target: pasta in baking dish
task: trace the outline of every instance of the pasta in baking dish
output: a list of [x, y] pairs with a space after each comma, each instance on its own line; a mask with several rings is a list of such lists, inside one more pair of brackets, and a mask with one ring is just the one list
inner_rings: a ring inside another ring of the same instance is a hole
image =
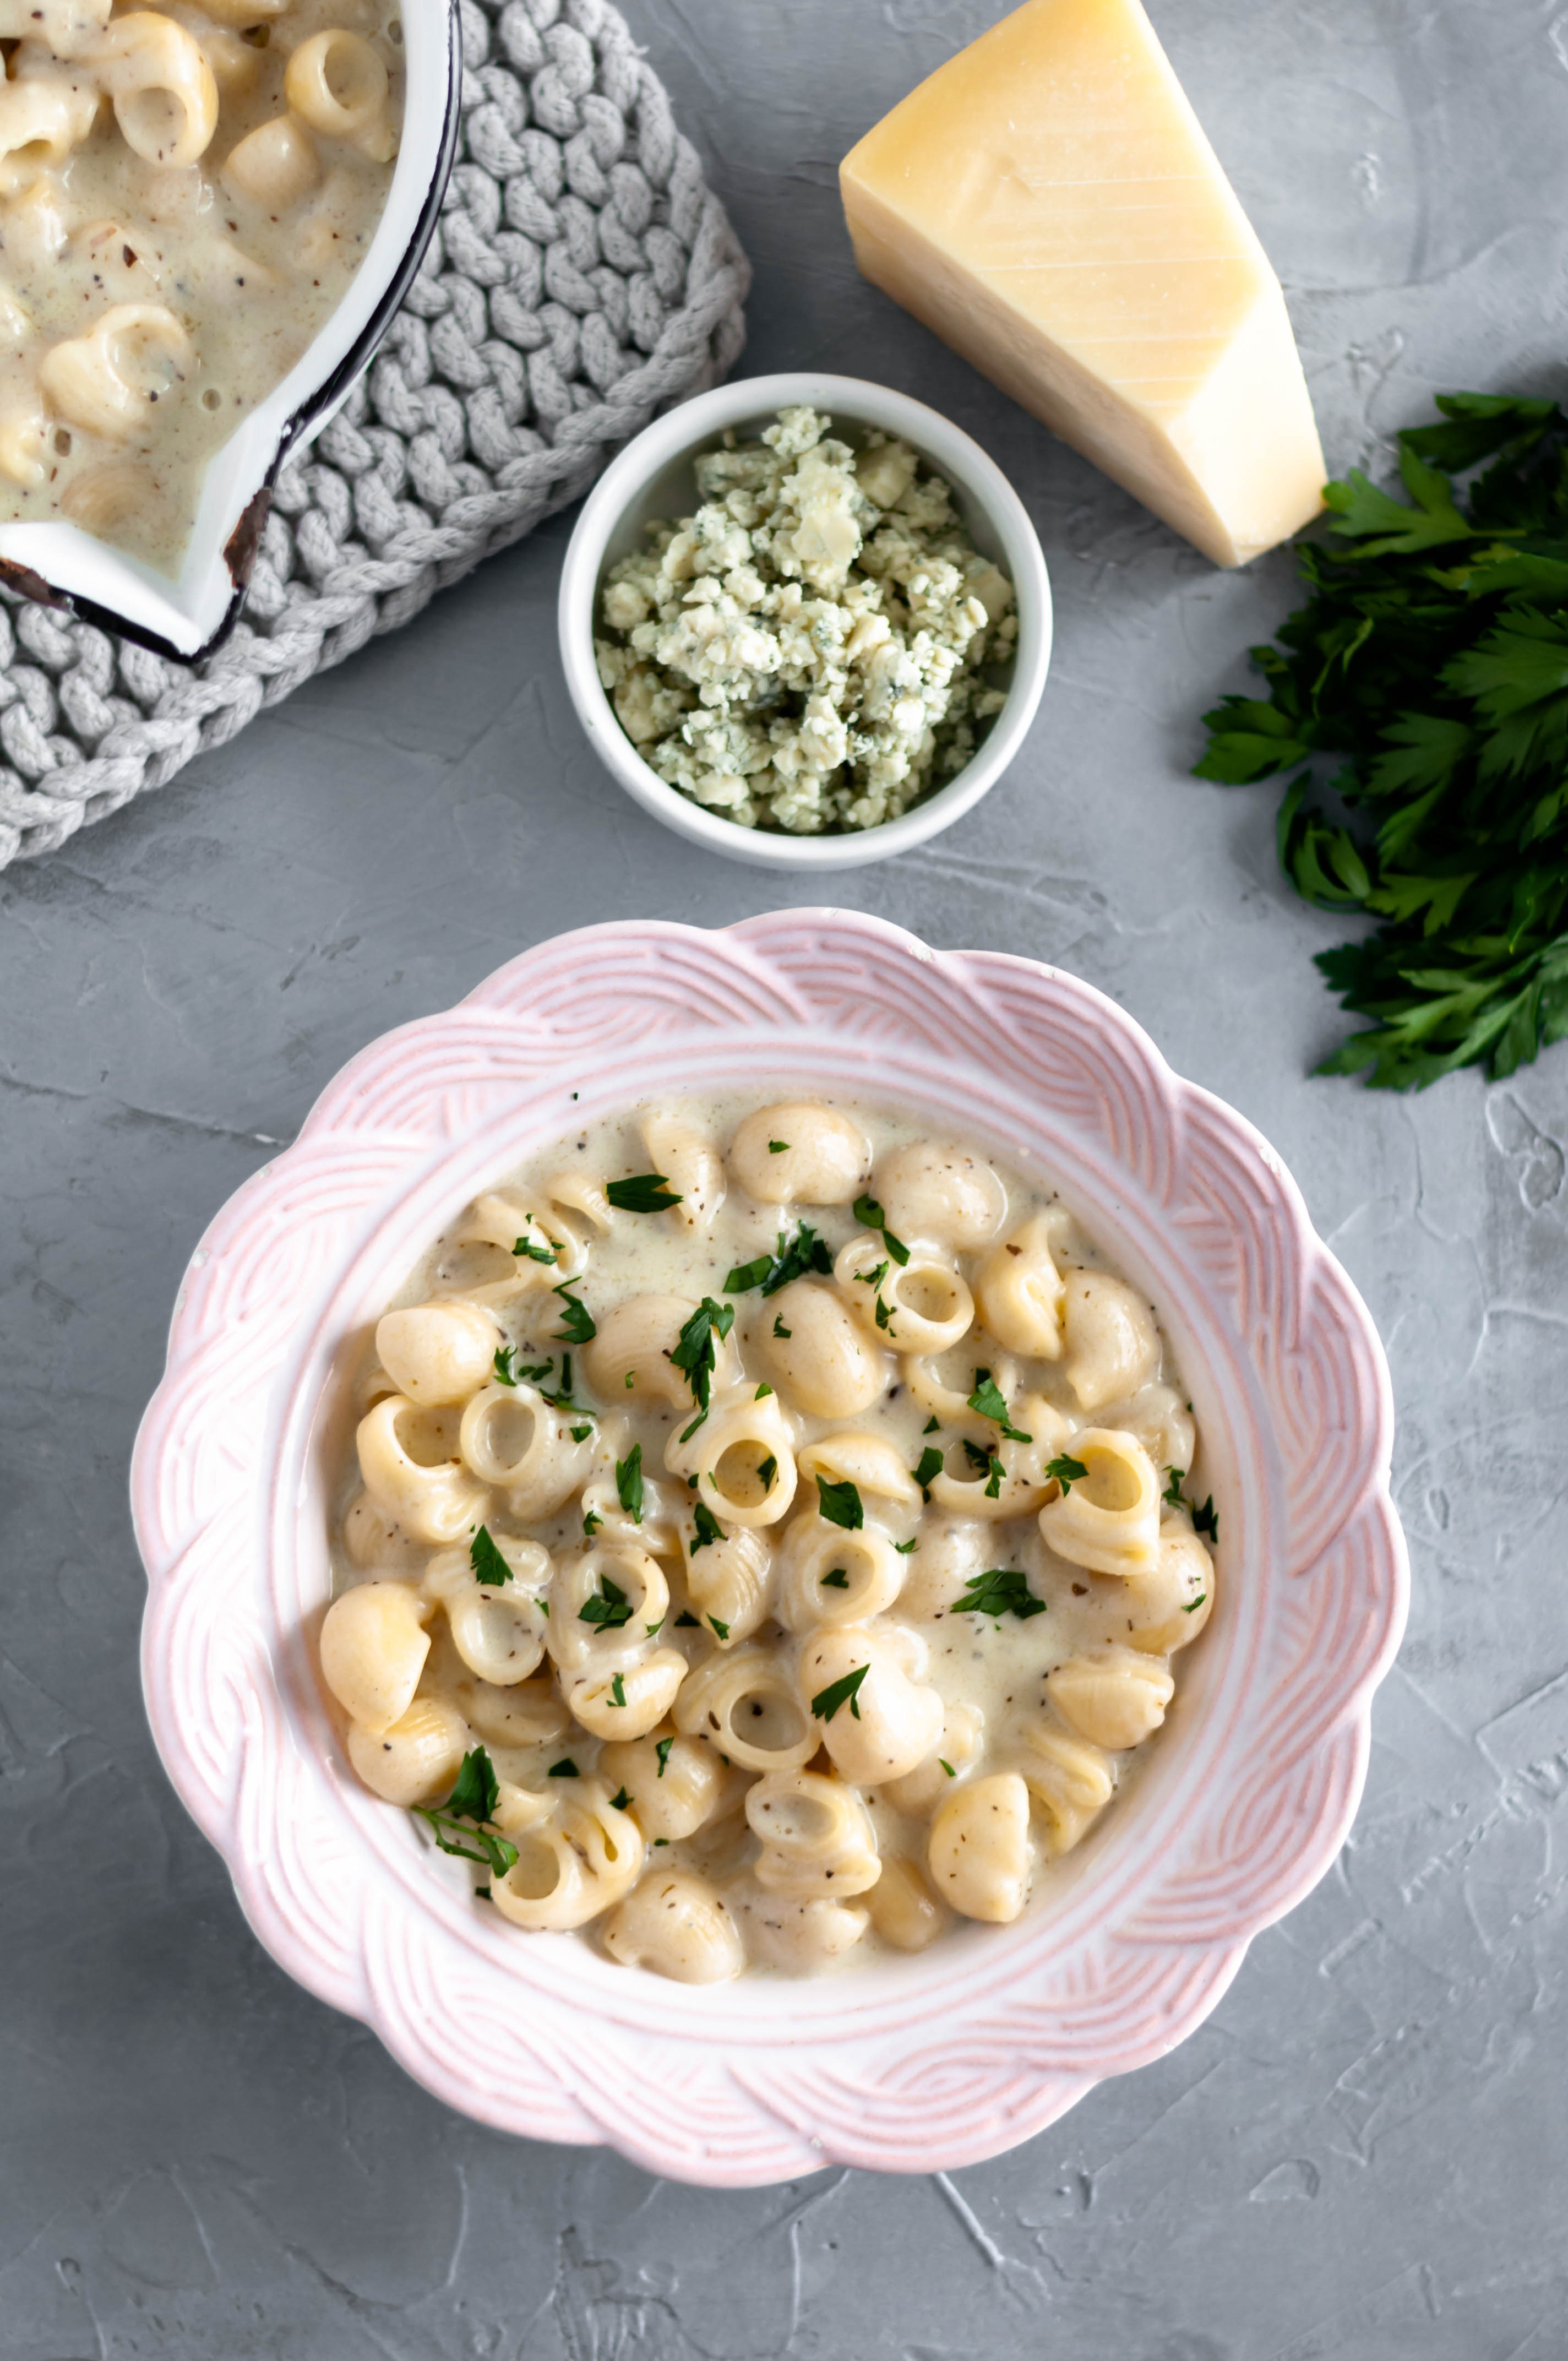
[[475, 1866], [486, 1906], [522, 1930], [583, 1929], [616, 1960], [694, 1983], [753, 1968], [809, 1973], [886, 1951], [917, 1951], [961, 1921], [1011, 1922], [1093, 1826], [1173, 1701], [1172, 1658], [1201, 1632], [1214, 1608], [1216, 1515], [1194, 1479], [1195, 1421], [1151, 1305], [1106, 1264], [1068, 1210], [969, 1144], [929, 1137], [894, 1114], [808, 1096], [695, 1100], [588, 1125], [465, 1210], [378, 1326], [357, 1380], [356, 1444], [336, 1508], [336, 1595], [321, 1631], [321, 1664], [359, 1778]]
[[389, 192], [401, 116], [401, 29], [397, 0], [175, 0], [161, 6], [116, 6], [109, 0], [0, 0], [5, 77], [0, 83], [0, 519], [71, 522], [171, 576], [190, 539], [207, 461], [300, 358], [344, 294], [368, 246]]

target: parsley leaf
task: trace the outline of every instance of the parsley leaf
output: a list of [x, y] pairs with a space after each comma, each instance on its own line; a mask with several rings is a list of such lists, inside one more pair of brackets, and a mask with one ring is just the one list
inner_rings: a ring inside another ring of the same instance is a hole
[[857, 1695], [870, 1669], [869, 1664], [858, 1667], [814, 1696], [811, 1701], [811, 1712], [814, 1717], [829, 1722], [842, 1705], [849, 1702], [853, 1719], [861, 1719]]
[[1009, 1611], [1023, 1620], [1047, 1611], [1047, 1603], [1029, 1592], [1025, 1573], [1014, 1569], [993, 1568], [968, 1577], [965, 1593], [955, 1602], [949, 1611], [956, 1613], [980, 1612], [996, 1619]]
[[853, 1482], [848, 1479], [835, 1482], [817, 1475], [816, 1479], [819, 1499], [819, 1511], [824, 1520], [845, 1530], [854, 1531], [863, 1528], [864, 1513], [861, 1494]]
[[1355, 475], [1327, 488], [1330, 532], [1298, 547], [1306, 601], [1279, 630], [1279, 644], [1252, 650], [1266, 694], [1226, 697], [1204, 718], [1211, 735], [1198, 774], [1234, 785], [1288, 773], [1277, 823], [1279, 860], [1299, 895], [1320, 906], [1373, 919], [1361, 939], [1319, 954], [1317, 963], [1344, 1008], [1369, 1020], [1321, 1061], [1319, 1073], [1365, 1076], [1371, 1088], [1419, 1089], [1467, 1064], [1502, 1080], [1568, 1033], [1568, 421], [1555, 402], [1528, 396], [1439, 395], [1440, 422], [1399, 434], [1403, 500]]
[[565, 1324], [555, 1333], [555, 1339], [576, 1346], [590, 1342], [598, 1333], [596, 1323], [587, 1307], [569, 1291], [573, 1282], [563, 1282], [553, 1290], [562, 1299], [565, 1307], [564, 1315]]
[[657, 1776], [662, 1779], [664, 1775], [668, 1765], [669, 1756], [674, 1741], [673, 1735], [655, 1741], [655, 1750], [658, 1764]]
[[687, 1610], [683, 1610], [675, 1619], [675, 1628], [701, 1629], [698, 1619]]
[[974, 1443], [968, 1436], [962, 1439], [962, 1446], [970, 1464], [978, 1470], [989, 1469], [992, 1455], [988, 1450]]
[[685, 1441], [707, 1415], [717, 1356], [716, 1338], [720, 1341], [728, 1337], [734, 1322], [734, 1308], [707, 1296], [680, 1329], [677, 1345], [667, 1356], [686, 1378], [699, 1414], [683, 1433], [681, 1440]]
[[683, 1202], [682, 1194], [668, 1190], [666, 1175], [649, 1173], [608, 1182], [605, 1192], [609, 1203], [617, 1210], [639, 1213], [659, 1213], [670, 1209]]
[[633, 1800], [622, 1784], [616, 1795], [609, 1799], [609, 1807], [620, 1811], [626, 1811]]
[[1064, 1497], [1069, 1493], [1073, 1484], [1087, 1478], [1089, 1471], [1086, 1464], [1069, 1455], [1061, 1455], [1047, 1463], [1045, 1472], [1047, 1477], [1056, 1479], [1059, 1484]]
[[707, 1620], [721, 1642], [729, 1640], [730, 1627], [729, 1623], [721, 1620], [709, 1613]]
[[699, 1499], [693, 1505], [693, 1519], [696, 1537], [692, 1543], [691, 1554], [695, 1555], [699, 1550], [726, 1537], [722, 1529], [705, 1502]]
[[918, 1545], [918, 1535], [905, 1542], [894, 1545], [896, 1554], [906, 1554], [912, 1553]]
[[849, 1575], [845, 1568], [836, 1568], [820, 1577], [821, 1587], [833, 1587], [846, 1591], [849, 1587]]
[[810, 1224], [800, 1224], [792, 1241], [782, 1227], [777, 1234], [777, 1248], [774, 1254], [764, 1254], [731, 1269], [725, 1281], [726, 1293], [740, 1293], [759, 1288], [764, 1297], [773, 1295], [788, 1283], [813, 1271], [824, 1275], [831, 1273], [833, 1260], [823, 1240]]
[[576, 1778], [581, 1775], [577, 1766], [570, 1757], [566, 1757], [548, 1768], [546, 1775], [551, 1778]]
[[612, 1679], [609, 1701], [612, 1707], [624, 1708], [627, 1703], [623, 1674], [618, 1671]]
[[888, 1229], [882, 1206], [868, 1195], [863, 1194], [855, 1200], [852, 1210], [855, 1218], [866, 1227], [880, 1232], [884, 1245], [894, 1260], [902, 1267], [907, 1264], [910, 1258], [908, 1247]]
[[507, 1345], [498, 1349], [493, 1357], [493, 1374], [495, 1381], [508, 1388], [514, 1388], [519, 1380], [513, 1366], [517, 1348], [514, 1345]]
[[1184, 1508], [1188, 1510], [1195, 1532], [1218, 1546], [1218, 1518], [1212, 1494], [1201, 1507], [1185, 1498], [1181, 1490], [1182, 1470], [1168, 1466], [1168, 1485], [1162, 1498], [1165, 1503], [1178, 1509]]
[[511, 1570], [486, 1526], [480, 1525], [474, 1533], [469, 1549], [470, 1565], [478, 1583], [488, 1587], [500, 1587], [511, 1579]]
[[922, 1452], [919, 1461], [912, 1473], [922, 1492], [923, 1500], [929, 1504], [930, 1497], [929, 1487], [935, 1477], [943, 1471], [945, 1455], [937, 1446], [927, 1445]]
[[523, 1236], [519, 1236], [511, 1251], [513, 1257], [523, 1257], [546, 1265], [555, 1265], [559, 1261], [560, 1247]]
[[622, 1510], [639, 1525], [642, 1521], [644, 1493], [641, 1444], [635, 1444], [625, 1459], [615, 1462], [615, 1476], [619, 1499]]
[[490, 1832], [484, 1824], [490, 1821], [499, 1801], [499, 1784], [487, 1749], [479, 1746], [464, 1755], [458, 1777], [447, 1803], [440, 1808], [415, 1807], [416, 1815], [427, 1822], [441, 1850], [487, 1866], [494, 1877], [504, 1877], [519, 1859], [518, 1849], [505, 1838]]
[[768, 1147], [770, 1154], [777, 1154], [787, 1150], [791, 1143], [781, 1140], [769, 1140]]
[[781, 1340], [787, 1340], [791, 1338], [793, 1331], [784, 1326], [782, 1321], [782, 1314], [775, 1313], [773, 1331], [773, 1336]]
[[1190, 1602], [1183, 1605], [1181, 1611], [1185, 1614], [1191, 1614], [1206, 1602], [1207, 1593], [1201, 1593]]
[[630, 1621], [633, 1610], [627, 1594], [608, 1576], [601, 1576], [599, 1589], [587, 1598], [579, 1610], [579, 1620], [606, 1631], [620, 1628]]
[[757, 1475], [765, 1493], [772, 1489], [777, 1472], [777, 1461], [774, 1455], [769, 1455], [758, 1465]]
[[938, 1758], [940, 1766], [950, 1779], [958, 1776], [955, 1768], [944, 1758]]
[[1033, 1435], [1019, 1430], [1011, 1423], [1008, 1404], [993, 1379], [990, 1368], [975, 1369], [975, 1389], [968, 1399], [968, 1407], [980, 1415], [996, 1423], [1004, 1437], [1025, 1444], [1032, 1443]]
[[926, 1435], [938, 1431], [939, 1422], [933, 1413], [921, 1432]]
[[585, 1513], [583, 1520], [583, 1533], [586, 1538], [591, 1538], [602, 1527], [603, 1520], [595, 1512], [590, 1510]]

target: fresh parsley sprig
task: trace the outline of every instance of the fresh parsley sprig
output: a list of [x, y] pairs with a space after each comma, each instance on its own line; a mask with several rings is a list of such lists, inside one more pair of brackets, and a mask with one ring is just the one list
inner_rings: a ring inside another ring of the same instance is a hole
[[573, 1282], [563, 1282], [553, 1290], [564, 1303], [564, 1326], [555, 1332], [555, 1340], [576, 1347], [590, 1342], [597, 1334], [597, 1325], [587, 1306], [570, 1291]]
[[1266, 697], [1226, 696], [1204, 719], [1212, 734], [1198, 775], [1233, 785], [1293, 771], [1277, 818], [1278, 857], [1299, 893], [1323, 909], [1365, 914], [1376, 923], [1361, 939], [1318, 955], [1317, 962], [1344, 1007], [1371, 1020], [1321, 1061], [1319, 1073], [1365, 1074], [1373, 1088], [1420, 1088], [1466, 1064], [1503, 1079], [1568, 1031], [1568, 416], [1549, 399], [1460, 393], [1437, 397], [1440, 422], [1398, 435], [1404, 500], [1375, 488], [1359, 470], [1326, 489], [1332, 539], [1309, 541], [1297, 553], [1309, 598], [1279, 630], [1280, 645], [1253, 649]]

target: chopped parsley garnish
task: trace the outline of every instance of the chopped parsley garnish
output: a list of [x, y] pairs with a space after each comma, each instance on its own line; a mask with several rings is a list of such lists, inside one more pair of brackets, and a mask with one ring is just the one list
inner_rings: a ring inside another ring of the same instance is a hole
[[484, 1824], [490, 1822], [499, 1800], [499, 1784], [488, 1751], [481, 1746], [465, 1753], [456, 1783], [445, 1805], [440, 1808], [415, 1807], [416, 1816], [427, 1822], [441, 1850], [487, 1866], [494, 1877], [504, 1877], [518, 1861], [518, 1849], [503, 1837], [490, 1833]]
[[814, 1696], [811, 1701], [812, 1717], [829, 1721], [844, 1703], [849, 1702], [853, 1718], [860, 1719], [858, 1693], [870, 1669], [869, 1664], [858, 1667]]
[[1206, 1602], [1207, 1593], [1201, 1593], [1190, 1602], [1182, 1606], [1181, 1611], [1185, 1614], [1190, 1614], [1195, 1611]]
[[875, 1300], [874, 1309], [875, 1325], [882, 1330], [893, 1334], [893, 1321], [896, 1307], [890, 1307], [879, 1292]]
[[968, 1407], [978, 1414], [996, 1423], [1004, 1437], [1025, 1444], [1033, 1443], [1033, 1434], [1019, 1430], [1010, 1422], [1009, 1406], [988, 1368], [975, 1369], [975, 1389], [968, 1400]]
[[906, 1541], [894, 1545], [896, 1554], [906, 1554], [912, 1553], [918, 1545], [918, 1535]]
[[855, 1218], [866, 1227], [879, 1232], [890, 1255], [902, 1267], [909, 1262], [909, 1248], [888, 1229], [882, 1206], [869, 1196], [863, 1194], [855, 1201], [852, 1210]]
[[498, 1349], [493, 1357], [493, 1375], [496, 1381], [508, 1388], [514, 1388], [519, 1380], [513, 1366], [517, 1348], [514, 1345], [507, 1345]]
[[710, 1613], [707, 1619], [720, 1642], [728, 1642], [730, 1627], [729, 1623], [721, 1620]]
[[693, 1520], [696, 1538], [693, 1542], [691, 1554], [696, 1554], [700, 1549], [726, 1538], [724, 1532], [705, 1502], [699, 1499], [693, 1505]]
[[648, 1173], [609, 1182], [605, 1192], [609, 1202], [615, 1210], [637, 1213], [652, 1213], [669, 1210], [683, 1202], [681, 1193], [669, 1191], [665, 1175]]
[[583, 1520], [583, 1531], [585, 1537], [591, 1538], [601, 1527], [603, 1521], [596, 1512], [591, 1510], [585, 1513]]
[[793, 1331], [784, 1326], [782, 1321], [782, 1314], [775, 1313], [773, 1330], [773, 1336], [783, 1341], [792, 1338]]
[[488, 1587], [499, 1587], [511, 1579], [511, 1570], [486, 1526], [480, 1525], [474, 1533], [469, 1549], [470, 1565], [478, 1583]]
[[1073, 1483], [1088, 1478], [1089, 1469], [1085, 1463], [1069, 1455], [1061, 1455], [1047, 1462], [1045, 1471], [1047, 1477], [1058, 1481], [1063, 1497], [1069, 1493]]
[[581, 1775], [577, 1766], [569, 1756], [550, 1766], [546, 1775], [551, 1778], [576, 1778]]
[[1168, 1484], [1162, 1498], [1164, 1503], [1177, 1509], [1187, 1508], [1196, 1532], [1202, 1535], [1217, 1546], [1218, 1541], [1218, 1519], [1212, 1494], [1201, 1507], [1187, 1499], [1181, 1489], [1184, 1471], [1170, 1466], [1168, 1469]]
[[810, 1224], [801, 1224], [792, 1240], [782, 1227], [778, 1233], [776, 1253], [764, 1254], [731, 1269], [725, 1282], [726, 1293], [740, 1293], [759, 1288], [764, 1297], [773, 1295], [793, 1280], [812, 1272], [824, 1275], [831, 1273], [833, 1260], [823, 1240]]
[[1025, 1573], [1015, 1569], [994, 1568], [968, 1577], [966, 1590], [948, 1611], [956, 1613], [979, 1612], [996, 1618], [1007, 1611], [1025, 1620], [1047, 1610], [1047, 1603], [1029, 1592]]
[[668, 1765], [669, 1756], [674, 1741], [673, 1736], [668, 1736], [655, 1742], [655, 1751], [658, 1763], [657, 1777], [663, 1779]]
[[610, 1693], [610, 1703], [612, 1707], [623, 1708], [627, 1702], [624, 1686], [624, 1676], [619, 1670], [613, 1677]]
[[948, 1777], [952, 1778], [957, 1776], [955, 1769], [945, 1758], [938, 1758], [939, 1764]]
[[923, 1499], [927, 1504], [930, 1499], [929, 1486], [936, 1476], [942, 1472], [944, 1465], [944, 1455], [938, 1447], [927, 1445], [922, 1452], [919, 1461], [912, 1473], [921, 1490]]
[[989, 1458], [989, 1474], [984, 1492], [984, 1498], [994, 1499], [1000, 1498], [1000, 1487], [1005, 1474], [1000, 1458], [993, 1454]]
[[863, 1504], [858, 1488], [851, 1480], [830, 1481], [818, 1474], [816, 1478], [819, 1499], [819, 1511], [825, 1521], [850, 1532], [862, 1529], [864, 1521]]
[[511, 1250], [514, 1257], [524, 1257], [547, 1266], [558, 1263], [560, 1251], [558, 1246], [520, 1236]]
[[563, 1300], [565, 1325], [555, 1333], [555, 1339], [575, 1345], [586, 1345], [597, 1335], [596, 1323], [586, 1306], [569, 1291], [574, 1282], [563, 1282], [553, 1290]]
[[939, 1427], [939, 1422], [936, 1416], [932, 1415], [927, 1421], [926, 1425], [922, 1430], [923, 1434], [928, 1434], [938, 1432]]
[[630, 1621], [633, 1609], [627, 1594], [608, 1576], [602, 1576], [599, 1589], [588, 1597], [579, 1610], [579, 1620], [606, 1631], [620, 1628]]
[[777, 1461], [775, 1455], [770, 1455], [759, 1464], [757, 1474], [765, 1492], [772, 1489], [777, 1472]]
[[686, 1378], [699, 1415], [682, 1433], [683, 1443], [698, 1428], [707, 1415], [717, 1356], [716, 1340], [728, 1338], [734, 1322], [734, 1308], [706, 1296], [681, 1328], [676, 1347], [667, 1356]]
[[847, 1570], [841, 1567], [835, 1569], [820, 1577], [822, 1587], [834, 1587], [839, 1589], [847, 1590], [849, 1587], [849, 1576]]
[[781, 1140], [770, 1140], [768, 1146], [770, 1154], [777, 1154], [787, 1150], [791, 1143]]
[[576, 1442], [581, 1442], [587, 1439], [593, 1432], [592, 1422], [588, 1422], [572, 1426], [569, 1431], [572, 1439]]
[[855, 1274], [857, 1282], [873, 1289], [879, 1289], [891, 1266], [889, 1260], [885, 1257], [870, 1271]]
[[757, 1386], [753, 1400], [758, 1400], [773, 1396], [774, 1389], [770, 1384], [763, 1382]]
[[635, 1444], [625, 1459], [615, 1462], [615, 1475], [618, 1495], [621, 1508], [637, 1524], [642, 1521], [644, 1493], [641, 1444]]
[[645, 1629], [648, 1636], [654, 1636], [663, 1627], [664, 1617], [661, 1616], [658, 1620], [646, 1625]]
[[683, 1610], [675, 1619], [675, 1628], [701, 1629], [698, 1619], [687, 1610]]
[[609, 1807], [620, 1811], [626, 1811], [633, 1800], [622, 1784], [616, 1795], [609, 1801]]

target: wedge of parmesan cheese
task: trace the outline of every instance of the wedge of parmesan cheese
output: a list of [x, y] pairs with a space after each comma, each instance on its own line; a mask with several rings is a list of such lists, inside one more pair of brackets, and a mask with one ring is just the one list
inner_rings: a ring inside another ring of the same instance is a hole
[[861, 140], [840, 167], [842, 198], [861, 271], [1219, 565], [1241, 565], [1295, 532], [1319, 511], [1326, 469], [1279, 283], [1137, 0], [1031, 0], [938, 70]]

